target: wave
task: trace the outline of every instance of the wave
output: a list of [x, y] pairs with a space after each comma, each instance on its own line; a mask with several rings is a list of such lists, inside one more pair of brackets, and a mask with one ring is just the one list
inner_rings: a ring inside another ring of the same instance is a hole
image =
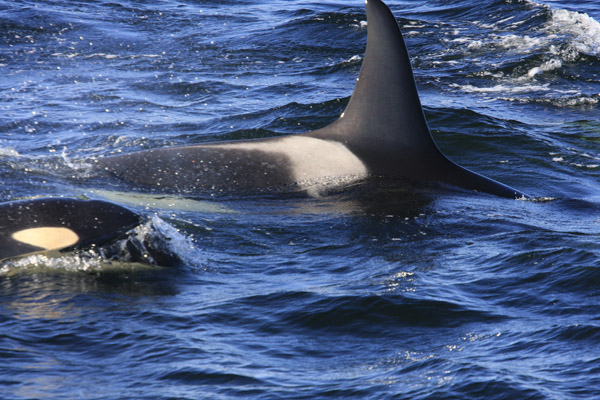
[[233, 385], [237, 386], [254, 385], [264, 385], [265, 383], [258, 379], [253, 377], [244, 375], [217, 371], [209, 371], [192, 368], [185, 368], [185, 367], [170, 371], [162, 375], [159, 379], [169, 381], [178, 381], [186, 384], [199, 385]]
[[[574, 61], [577, 56], [582, 54], [587, 56], [600, 57], [600, 23], [587, 14], [549, 6], [532, 1], [528, 1], [533, 9], [533, 14], [529, 14], [528, 19], [535, 21], [543, 17], [541, 25], [531, 27], [525, 20], [516, 23], [512, 16], [491, 24], [479, 24], [492, 30], [499, 29], [505, 33], [501, 35], [492, 35], [491, 43], [512, 50], [527, 52], [542, 47], [548, 47], [553, 55], [557, 55], [566, 60]], [[526, 29], [522, 29], [525, 33], [509, 33], [521, 24], [525, 25]], [[475, 49], [486, 42], [473, 41], [469, 45]], [[556, 47], [557, 39], [559, 44], [567, 45], [567, 49], [560, 49]], [[503, 27], [504, 21], [513, 20], [512, 24]]]
[[547, 30], [552, 33], [566, 35], [569, 39], [571, 44], [579, 53], [590, 56], [596, 57], [600, 57], [600, 23], [587, 14], [563, 9], [551, 9], [552, 18], [547, 27]]
[[210, 318], [211, 323], [231, 322], [235, 320], [238, 325], [257, 324], [257, 320], [250, 320], [243, 317], [251, 310], [256, 314], [256, 309], [280, 309], [276, 314], [263, 320], [263, 329], [270, 332], [279, 331], [288, 331], [292, 326], [303, 330], [339, 332], [349, 335], [364, 336], [382, 335], [391, 332], [412, 327], [422, 328], [429, 327], [454, 327], [467, 325], [473, 323], [490, 323], [502, 320], [503, 316], [471, 308], [467, 306], [442, 300], [426, 299], [416, 299], [405, 296], [391, 295], [344, 296], [324, 297], [314, 293], [302, 292], [284, 292], [238, 299], [228, 305], [224, 311], [212, 314]]
[[[427, 74], [433, 75], [429, 82], [455, 80], [442, 89], [463, 92], [490, 99], [526, 103], [535, 103], [560, 107], [596, 107], [600, 101], [600, 83], [596, 73], [600, 60], [600, 23], [588, 14], [550, 6], [532, 1], [519, 2], [493, 2], [482, 8], [466, 12], [461, 8], [455, 9], [456, 14], [441, 23], [436, 21], [434, 27], [430, 21], [427, 28], [419, 30], [418, 34], [441, 34], [440, 47], [434, 52], [428, 51], [416, 57], [415, 64]], [[410, 39], [414, 24], [407, 23], [404, 28]]]

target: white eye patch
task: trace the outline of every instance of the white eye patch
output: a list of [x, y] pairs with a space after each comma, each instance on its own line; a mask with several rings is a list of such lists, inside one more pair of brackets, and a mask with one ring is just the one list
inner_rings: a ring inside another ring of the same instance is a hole
[[56, 250], [71, 246], [75, 244], [79, 241], [79, 236], [70, 229], [62, 227], [40, 227], [38, 228], [32, 228], [19, 231], [11, 235], [13, 239], [22, 243], [42, 248], [45, 250]]

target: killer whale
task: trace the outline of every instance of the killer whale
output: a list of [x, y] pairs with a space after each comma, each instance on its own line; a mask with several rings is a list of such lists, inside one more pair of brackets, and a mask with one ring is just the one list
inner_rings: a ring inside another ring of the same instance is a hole
[[0, 262], [22, 257], [41, 254], [50, 257], [62, 256], [69, 253], [103, 259], [107, 261], [120, 261], [135, 262], [159, 266], [172, 266], [180, 262], [179, 256], [171, 250], [168, 243], [172, 238], [161, 220], [156, 217], [149, 217], [112, 202], [101, 200], [85, 200], [70, 198], [37, 198], [31, 199], [0, 203]]
[[[433, 140], [422, 109], [407, 49], [395, 18], [387, 6], [381, 0], [368, 0], [366, 4], [368, 24], [366, 51], [354, 90], [346, 109], [336, 121], [326, 127], [299, 135], [254, 140], [223, 142], [181, 147], [169, 147], [95, 159], [93, 164], [98, 170], [134, 185], [164, 189], [185, 193], [196, 193], [204, 191], [310, 191], [314, 184], [344, 185], [366, 179], [371, 176], [387, 176], [448, 183], [460, 187], [508, 198], [528, 197], [522, 192], [459, 166], [444, 155]], [[142, 217], [134, 212], [110, 202], [56, 198], [19, 201], [0, 204], [0, 260], [31, 254], [93, 247], [112, 240], [140, 223]]]
[[143, 217], [130, 210], [113, 203], [97, 200], [83, 200], [68, 198], [40, 198], [34, 199], [0, 203], [0, 260], [40, 253], [63, 252], [100, 246], [120, 236], [143, 222]]
[[93, 163], [98, 170], [133, 185], [181, 193], [201, 194], [207, 192], [311, 191], [316, 185], [344, 185], [374, 176], [400, 177], [415, 180], [444, 182], [467, 189], [485, 192], [508, 198], [518, 198], [526, 196], [517, 190], [459, 166], [444, 155], [433, 140], [422, 109], [407, 49], [396, 20], [389, 8], [380, 0], [367, 0], [366, 5], [368, 25], [366, 51], [354, 90], [346, 109], [336, 121], [324, 128], [298, 135], [252, 140], [210, 143], [192, 146], [160, 148], [95, 159]]

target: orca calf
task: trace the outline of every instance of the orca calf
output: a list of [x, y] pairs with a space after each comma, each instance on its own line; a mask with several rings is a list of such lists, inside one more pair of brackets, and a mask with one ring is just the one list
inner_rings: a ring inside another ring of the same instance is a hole
[[43, 198], [37, 199], [9, 202], [0, 204], [0, 260], [39, 253], [47, 253], [56, 251], [63, 252], [100, 246], [117, 238], [143, 222], [143, 217], [123, 207], [109, 202], [94, 200], [87, 201], [67, 198]]
[[341, 186], [373, 176], [399, 177], [418, 180], [444, 182], [464, 188], [510, 198], [519, 198], [525, 195], [517, 190], [468, 170], [452, 162], [439, 150], [430, 133], [419, 98], [408, 53], [397, 22], [388, 7], [381, 0], [368, 0], [366, 4], [368, 24], [366, 52], [355, 88], [347, 107], [338, 120], [323, 128], [310, 132], [292, 136], [155, 149], [96, 159], [94, 164], [102, 170], [129, 183], [163, 190], [199, 194], [210, 192], [243, 191], [247, 192], [312, 190], [315, 185], [328, 186]]

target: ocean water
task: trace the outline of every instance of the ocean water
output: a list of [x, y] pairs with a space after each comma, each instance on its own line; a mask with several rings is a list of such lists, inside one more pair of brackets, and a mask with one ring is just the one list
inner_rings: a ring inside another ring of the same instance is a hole
[[42, 196], [64, 196], [109, 199], [151, 217], [138, 235], [152, 234], [177, 256], [177, 261], [161, 266], [106, 260], [93, 252], [53, 258], [33, 256], [0, 264], [0, 399], [596, 399], [600, 394], [600, 9], [598, 1], [526, 0], [388, 1], [408, 43], [426, 116], [439, 147], [456, 162], [535, 196], [535, 201], [509, 200], [444, 186], [415, 190], [388, 182], [367, 182], [320, 196], [245, 196], [209, 195], [194, 198], [141, 192], [102, 181], [89, 172], [88, 163], [97, 157], [155, 147], [293, 134], [319, 128], [336, 119], [347, 103], [362, 61], [367, 27], [363, 1], [184, 1], [0, 1], [0, 201]]

